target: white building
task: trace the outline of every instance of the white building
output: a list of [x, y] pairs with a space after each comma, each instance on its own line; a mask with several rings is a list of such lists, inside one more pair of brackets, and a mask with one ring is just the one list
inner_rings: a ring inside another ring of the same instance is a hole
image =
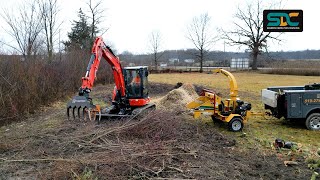
[[230, 68], [233, 69], [249, 69], [249, 59], [247, 58], [232, 58], [230, 64]]
[[193, 59], [185, 59], [184, 62], [187, 63], [194, 63], [196, 61]]
[[177, 58], [171, 58], [168, 60], [170, 64], [172, 64], [179, 63], [179, 59]]
[[167, 67], [167, 63], [160, 63], [160, 67], [164, 68]]

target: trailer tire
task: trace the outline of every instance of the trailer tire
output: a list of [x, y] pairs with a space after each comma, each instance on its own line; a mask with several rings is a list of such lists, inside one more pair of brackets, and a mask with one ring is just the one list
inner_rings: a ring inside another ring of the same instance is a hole
[[242, 119], [238, 117], [234, 117], [228, 124], [229, 130], [230, 130], [234, 132], [238, 132], [242, 130], [243, 128], [243, 123]]
[[310, 114], [307, 118], [305, 122], [305, 124], [307, 128], [307, 129], [312, 130], [320, 130], [320, 113], [314, 113]]

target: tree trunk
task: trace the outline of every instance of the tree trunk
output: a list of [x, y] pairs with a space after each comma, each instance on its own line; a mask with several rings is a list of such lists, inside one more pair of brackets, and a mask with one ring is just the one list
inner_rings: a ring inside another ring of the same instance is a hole
[[48, 52], [48, 63], [50, 64], [52, 62], [53, 58], [53, 52], [51, 48], [50, 48]]
[[32, 45], [30, 40], [28, 40], [27, 51], [26, 59], [29, 60], [32, 54]]
[[155, 65], [155, 71], [157, 71], [157, 65], [158, 67], [157, 58], [157, 53], [154, 53], [154, 57]]
[[49, 42], [49, 49], [48, 53], [49, 59], [49, 63], [51, 63], [53, 59], [53, 34], [54, 36], [53, 32], [53, 28], [51, 23], [50, 22], [50, 27]]
[[257, 66], [257, 61], [258, 55], [259, 53], [258, 48], [254, 48], [253, 52], [252, 56], [253, 54], [253, 56], [252, 70], [257, 70], [258, 69]]
[[204, 72], [203, 71], [203, 50], [200, 50], [200, 73]]

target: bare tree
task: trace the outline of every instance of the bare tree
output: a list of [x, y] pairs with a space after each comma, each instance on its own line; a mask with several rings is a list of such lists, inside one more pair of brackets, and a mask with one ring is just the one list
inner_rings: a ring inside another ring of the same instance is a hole
[[42, 23], [41, 22], [43, 17], [37, 5], [35, 0], [30, 3], [25, 1], [24, 5], [18, 8], [19, 12], [13, 10], [3, 9], [1, 15], [9, 27], [3, 29], [17, 42], [17, 46], [13, 45], [9, 43], [4, 43], [8, 46], [14, 49], [23, 55], [24, 59], [29, 59], [33, 52], [37, 52], [34, 49], [38, 37], [40, 33], [43, 29]]
[[98, 26], [102, 21], [104, 17], [103, 15], [104, 13], [104, 9], [101, 8], [102, 2], [101, 0], [94, 4], [92, 1], [93, 0], [89, 0], [86, 4], [88, 5], [90, 15], [88, 16], [91, 21], [91, 37], [93, 42], [95, 38], [97, 33], [99, 33], [101, 30], [101, 34], [103, 34], [109, 29], [98, 28]]
[[44, 56], [44, 58], [47, 54], [47, 51], [46, 46], [45, 35], [44, 37], [41, 33], [36, 39], [33, 44], [32, 54], [37, 55]]
[[163, 55], [159, 52], [161, 47], [161, 35], [159, 31], [152, 31], [149, 38], [150, 48], [152, 53], [154, 64], [155, 62], [155, 69], [157, 72], [158, 62], [159, 58]]
[[206, 13], [204, 14], [203, 14], [198, 17], [194, 17], [191, 24], [187, 27], [187, 37], [193, 44], [197, 50], [197, 52], [195, 55], [199, 61], [200, 63], [200, 73], [204, 72], [203, 71], [203, 62], [207, 53], [209, 49], [215, 41], [217, 37], [213, 36], [212, 32], [210, 29], [210, 22], [211, 18], [209, 17], [207, 13]]
[[226, 40], [229, 45], [234, 45], [245, 46], [250, 49], [253, 61], [252, 62], [252, 69], [257, 71], [257, 62], [258, 56], [262, 51], [263, 49], [267, 51], [267, 40], [269, 39], [274, 40], [280, 42], [279, 36], [281, 35], [279, 32], [277, 36], [274, 36], [275, 33], [265, 32], [263, 30], [263, 9], [260, 0], [254, 2], [257, 4], [248, 4], [246, 9], [238, 7], [237, 13], [234, 15], [237, 20], [233, 22], [235, 26], [235, 30], [228, 31], [222, 30], [223, 33], [222, 38]]
[[54, 46], [57, 40], [57, 36], [59, 32], [59, 29], [62, 23], [63, 22], [58, 22], [58, 14], [60, 10], [59, 9], [58, 5], [57, 0], [39, 0], [39, 4], [43, 18], [42, 21], [45, 37], [45, 41], [48, 57], [49, 64], [52, 61], [54, 49]]

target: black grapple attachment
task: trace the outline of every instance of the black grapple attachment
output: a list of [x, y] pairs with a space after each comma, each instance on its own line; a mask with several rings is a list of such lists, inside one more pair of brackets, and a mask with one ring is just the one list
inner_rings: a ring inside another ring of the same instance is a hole
[[98, 118], [99, 122], [101, 118], [101, 114], [100, 107], [99, 105], [95, 105], [92, 103], [92, 99], [84, 96], [74, 96], [72, 100], [68, 102], [67, 107], [67, 115], [69, 120], [72, 119], [71, 117], [70, 119], [70, 113], [72, 113], [73, 120], [85, 121], [89, 121], [87, 120], [94, 121], [95, 121], [97, 116], [98, 116], [99, 120]]

